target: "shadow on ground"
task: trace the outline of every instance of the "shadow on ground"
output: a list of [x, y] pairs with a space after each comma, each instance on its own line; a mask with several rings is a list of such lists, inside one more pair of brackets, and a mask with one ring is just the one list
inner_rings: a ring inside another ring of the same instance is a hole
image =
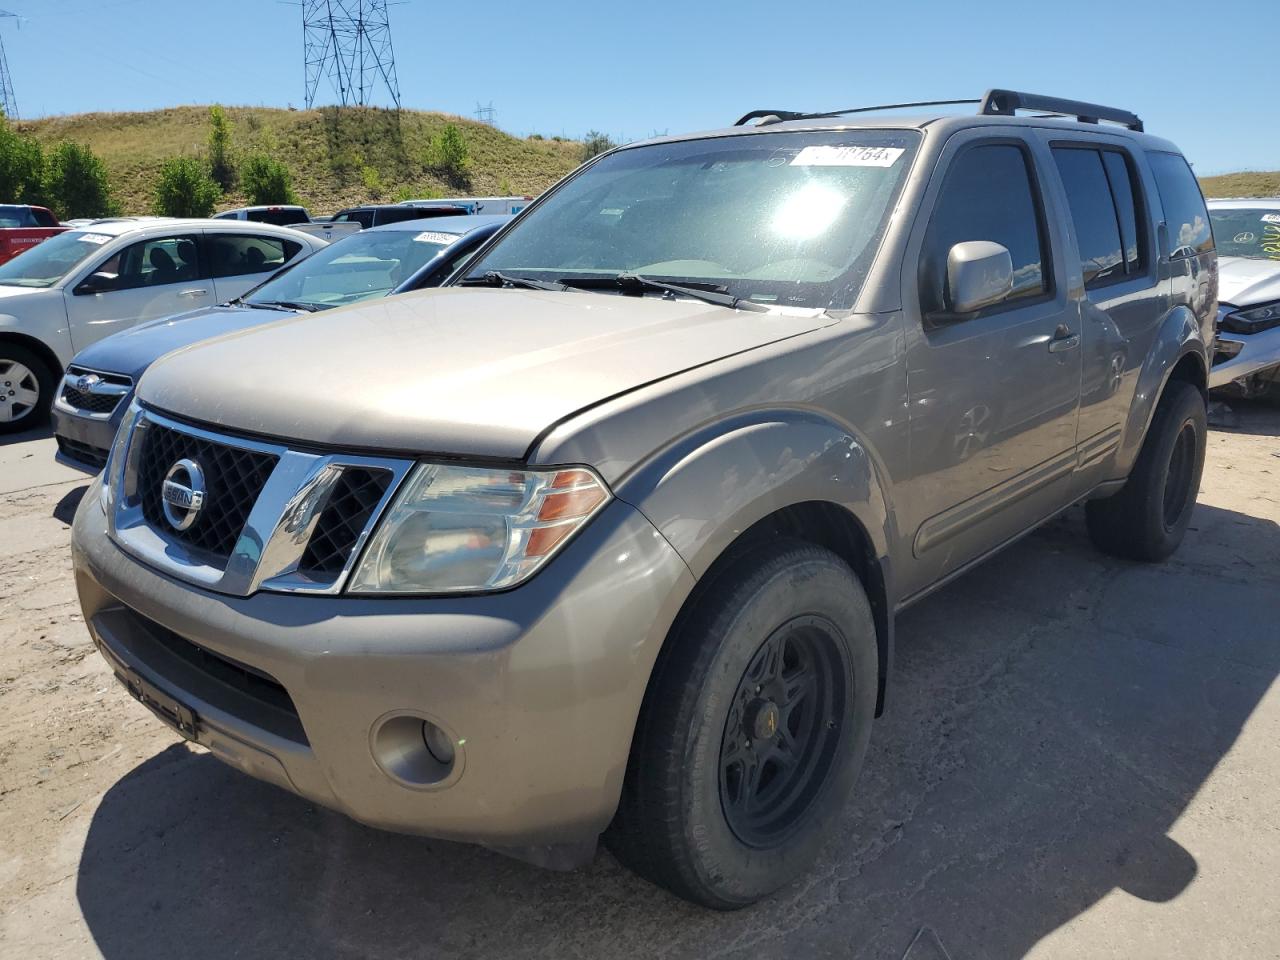
[[705, 957], [900, 957], [920, 928], [929, 926], [953, 957], [1014, 958], [1113, 890], [1161, 904], [1179, 895], [1198, 873], [1195, 859], [1165, 834], [1225, 753], [1280, 669], [1274, 626], [1280, 616], [1280, 582], [1258, 583], [1256, 570], [1233, 566], [1225, 552], [1247, 525], [1254, 561], [1280, 578], [1280, 533], [1272, 522], [1201, 505], [1181, 561], [1155, 568], [1101, 560], [1087, 542], [1079, 510], [1070, 513], [903, 615], [889, 714], [878, 723], [865, 772], [836, 837], [810, 877], [763, 905], [729, 916], [695, 909], [634, 878], [603, 851], [588, 870], [569, 874], [546, 873], [477, 848], [377, 833], [250, 779], [182, 746], [172, 747], [136, 768], [108, 791], [90, 826], [78, 877], [78, 901], [97, 945], [109, 960], [143, 957]]

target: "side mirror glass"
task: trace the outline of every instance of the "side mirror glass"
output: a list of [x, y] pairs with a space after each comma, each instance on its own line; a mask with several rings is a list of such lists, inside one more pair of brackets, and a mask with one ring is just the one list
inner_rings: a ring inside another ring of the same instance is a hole
[[118, 278], [113, 274], [99, 272], [89, 275], [78, 285], [75, 291], [76, 294], [96, 294], [110, 291], [114, 289]]
[[955, 314], [969, 314], [1004, 301], [1009, 296], [1013, 286], [1013, 273], [1010, 253], [1003, 245], [989, 241], [969, 241], [956, 244], [950, 249], [947, 260], [947, 295], [949, 311]]

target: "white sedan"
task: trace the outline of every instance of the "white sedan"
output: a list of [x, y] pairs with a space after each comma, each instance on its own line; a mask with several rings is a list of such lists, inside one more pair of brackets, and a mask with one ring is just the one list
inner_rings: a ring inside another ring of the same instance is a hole
[[1209, 379], [1210, 388], [1225, 388], [1245, 396], [1262, 395], [1280, 385], [1280, 198], [1207, 201], [1218, 253], [1219, 271], [1219, 306], [1214, 360]]
[[37, 426], [45, 420], [62, 371], [73, 355], [95, 341], [144, 321], [232, 300], [251, 289], [287, 263], [324, 247], [326, 241], [289, 228], [249, 222], [159, 218], [123, 218], [99, 221], [56, 236], [0, 266], [0, 434]]

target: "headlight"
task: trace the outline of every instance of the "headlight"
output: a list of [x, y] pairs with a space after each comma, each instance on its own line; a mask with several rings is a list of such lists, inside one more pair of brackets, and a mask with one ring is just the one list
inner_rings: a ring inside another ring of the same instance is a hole
[[130, 404], [118, 428], [101, 473], [102, 492], [99, 501], [104, 513], [108, 513], [114, 504], [119, 492], [123, 472], [121, 468], [124, 456], [137, 419], [142, 409], [135, 399]]
[[422, 463], [412, 472], [376, 530], [350, 582], [350, 592], [440, 593], [494, 590], [514, 586], [532, 575], [609, 500], [609, 492], [593, 471], [578, 467], [547, 470], [506, 470]]
[[1250, 334], [1280, 326], [1280, 301], [1279, 301], [1226, 314], [1219, 323], [1219, 329], [1236, 334]]

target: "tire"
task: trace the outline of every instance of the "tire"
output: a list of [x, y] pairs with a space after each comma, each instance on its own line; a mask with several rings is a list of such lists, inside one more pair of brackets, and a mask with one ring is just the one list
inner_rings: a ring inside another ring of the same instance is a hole
[[1178, 547], [1185, 534], [1194, 507], [1203, 470], [1207, 439], [1206, 407], [1200, 391], [1187, 382], [1169, 382], [1161, 398], [1134, 467], [1124, 487], [1114, 496], [1086, 503], [1086, 520], [1091, 539], [1100, 550], [1117, 556], [1138, 561], [1157, 562], [1168, 558]]
[[810, 868], [847, 800], [866, 753], [876, 701], [878, 658], [874, 621], [866, 594], [852, 570], [830, 551], [797, 541], [781, 540], [757, 547], [726, 564], [707, 584], [667, 641], [651, 681], [636, 729], [621, 802], [604, 840], [618, 859], [641, 876], [690, 901], [723, 911], [745, 907], [783, 886]]
[[56, 375], [38, 354], [26, 347], [16, 343], [0, 341], [0, 435], [39, 427], [46, 423], [57, 385]]

